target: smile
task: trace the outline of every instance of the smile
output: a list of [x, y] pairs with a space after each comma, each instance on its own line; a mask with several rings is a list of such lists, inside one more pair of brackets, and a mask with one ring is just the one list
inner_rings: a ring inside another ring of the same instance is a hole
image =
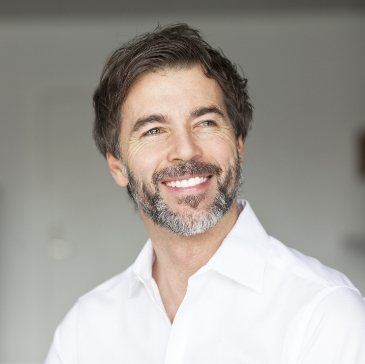
[[208, 180], [208, 177], [194, 177], [192, 178], [180, 180], [172, 181], [165, 182], [166, 186], [177, 188], [182, 188], [191, 187], [202, 184]]

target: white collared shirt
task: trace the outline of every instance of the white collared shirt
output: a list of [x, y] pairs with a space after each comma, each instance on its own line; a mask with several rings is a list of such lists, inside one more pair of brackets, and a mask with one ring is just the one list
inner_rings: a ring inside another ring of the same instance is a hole
[[189, 279], [187, 292], [171, 324], [162, 303], [156, 283], [151, 275], [154, 256], [152, 244], [149, 239], [133, 265], [119, 275], [111, 279], [80, 298], [57, 329], [45, 364], [260, 364], [293, 363], [318, 364], [365, 364], [365, 302], [359, 292], [343, 274], [325, 266], [316, 260], [287, 247], [267, 234], [259, 222], [247, 201], [238, 201], [242, 211], [236, 223], [212, 258]]

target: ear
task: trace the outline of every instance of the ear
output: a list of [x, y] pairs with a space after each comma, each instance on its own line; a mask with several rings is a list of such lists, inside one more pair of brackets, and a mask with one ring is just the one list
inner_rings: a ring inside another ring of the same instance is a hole
[[240, 160], [243, 160], [244, 154], [244, 144], [243, 139], [241, 134], [237, 139], [237, 149]]
[[106, 156], [106, 158], [110, 172], [113, 178], [118, 185], [122, 187], [126, 187], [128, 184], [128, 178], [125, 167], [120, 159], [118, 159], [108, 152]]

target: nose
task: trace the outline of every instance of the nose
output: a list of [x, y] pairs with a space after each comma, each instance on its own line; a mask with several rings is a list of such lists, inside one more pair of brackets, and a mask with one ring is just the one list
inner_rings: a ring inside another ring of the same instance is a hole
[[202, 151], [196, 140], [194, 139], [194, 135], [188, 131], [178, 130], [174, 135], [171, 140], [171, 144], [168, 155], [168, 161], [171, 162], [183, 161], [196, 160], [200, 158], [202, 154]]

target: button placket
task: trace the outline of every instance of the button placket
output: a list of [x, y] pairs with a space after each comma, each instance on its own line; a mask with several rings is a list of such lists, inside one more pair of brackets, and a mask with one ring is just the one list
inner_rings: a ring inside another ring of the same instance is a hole
[[171, 323], [167, 314], [164, 306], [162, 300], [158, 287], [156, 282], [152, 277], [151, 282], [151, 288], [155, 303], [158, 305], [160, 310], [163, 314], [169, 325], [170, 327], [171, 325]]
[[[163, 316], [164, 318], [168, 323], [170, 327], [171, 325], [170, 321], [169, 319], [164, 308], [157, 286], [157, 285], [153, 279], [149, 282], [144, 282], [146, 281], [142, 280], [141, 281], [148, 294], [151, 299]], [[155, 287], [152, 287], [154, 283]]]
[[171, 330], [166, 352], [165, 363], [163, 364], [183, 364], [186, 350], [187, 339], [190, 333], [189, 330], [190, 323], [189, 320], [189, 312], [190, 304], [194, 299], [194, 293], [197, 289], [191, 283], [191, 279], [189, 279], [188, 284], [187, 290], [184, 298], [180, 306], [177, 311], [173, 322], [171, 326]]

